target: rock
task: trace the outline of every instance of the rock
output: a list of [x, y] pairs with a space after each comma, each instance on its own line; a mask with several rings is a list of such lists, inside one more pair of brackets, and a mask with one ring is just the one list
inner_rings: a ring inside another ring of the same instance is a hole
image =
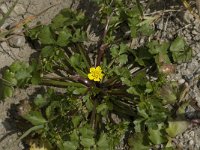
[[22, 4], [17, 4], [14, 9], [15, 13], [19, 15], [25, 14], [26, 11]]
[[181, 84], [185, 83], [185, 80], [184, 79], [180, 79], [179, 78], [178, 83]]
[[0, 6], [0, 10], [5, 14], [8, 12], [8, 8], [6, 4], [4, 3]]
[[188, 134], [192, 137], [196, 136], [195, 135], [194, 131], [192, 131]]
[[18, 48], [20, 48], [24, 46], [25, 44], [25, 37], [23, 36], [18, 36], [20, 35], [16, 36], [15, 36], [9, 39], [9, 43], [11, 47]]
[[195, 29], [194, 31], [193, 29], [192, 34], [197, 35], [198, 33]]
[[190, 140], [189, 143], [190, 146], [194, 145], [194, 141], [192, 140]]
[[0, 44], [3, 50], [8, 51], [10, 50], [9, 45], [8, 46], [7, 42], [4, 42], [0, 43]]
[[186, 131], [183, 135], [184, 139], [190, 139], [190, 137]]
[[188, 11], [187, 10], [184, 14], [183, 18], [186, 22], [187, 23], [191, 23], [192, 20], [194, 20], [194, 16]]

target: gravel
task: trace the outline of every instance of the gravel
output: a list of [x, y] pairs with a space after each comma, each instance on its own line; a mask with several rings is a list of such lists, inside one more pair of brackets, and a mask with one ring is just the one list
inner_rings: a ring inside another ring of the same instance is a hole
[[21, 36], [18, 35], [14, 36], [8, 40], [10, 46], [16, 48], [20, 48], [24, 46], [25, 45], [25, 41], [26, 41], [24, 36]]

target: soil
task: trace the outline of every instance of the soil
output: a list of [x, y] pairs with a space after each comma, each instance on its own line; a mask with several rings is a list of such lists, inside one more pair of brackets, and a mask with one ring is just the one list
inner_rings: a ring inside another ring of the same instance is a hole
[[[154, 38], [161, 40], [171, 40], [180, 35], [184, 37], [188, 44], [193, 50], [193, 59], [189, 62], [178, 65], [176, 73], [169, 78], [173, 80], [177, 81], [181, 84], [189, 85], [190, 87], [187, 93], [188, 99], [192, 99], [200, 108], [200, 97], [199, 82], [192, 80], [200, 74], [200, 19], [195, 17], [188, 11], [184, 8], [182, 4], [172, 0], [169, 2], [166, 0], [156, 0], [156, 3], [151, 5], [157, 7], [148, 7], [144, 13], [147, 15], [157, 14], [161, 16], [155, 23], [155, 27], [157, 31]], [[33, 26], [40, 20], [43, 24], [48, 24], [53, 17], [63, 8], [76, 8], [81, 6], [76, 0], [19, 0], [13, 11], [0, 30], [5, 30], [10, 28], [29, 16], [35, 15], [39, 16], [28, 25]], [[15, 142], [21, 133], [19, 131], [16, 123], [12, 111], [15, 104], [18, 104], [20, 100], [31, 99], [38, 87], [33, 87], [25, 90], [21, 90], [19, 89], [15, 91], [14, 97], [5, 100], [0, 102], [0, 150], [21, 150], [25, 148], [24, 144]], [[0, 71], [2, 71], [14, 61], [19, 60], [28, 61], [37, 54], [37, 48], [29, 44], [22, 33], [22, 29], [19, 28], [13, 36], [8, 40], [2, 41], [0, 36]], [[198, 150], [200, 147], [200, 126], [191, 124], [190, 127], [182, 134], [178, 136], [174, 140], [180, 149]], [[0, 3], [0, 13], [6, 13], [15, 0], [5, 0]], [[145, 42], [145, 39], [141, 38], [137, 40], [140, 45]], [[87, 2], [85, 0], [81, 7], [88, 7]], [[144, 6], [147, 6], [148, 1], [141, 1]], [[190, 2], [193, 7], [195, 2]], [[40, 14], [43, 10], [47, 10], [42, 13]]]

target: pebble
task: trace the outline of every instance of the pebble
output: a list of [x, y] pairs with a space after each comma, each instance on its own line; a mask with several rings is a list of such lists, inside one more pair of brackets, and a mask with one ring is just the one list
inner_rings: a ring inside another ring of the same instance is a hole
[[1, 42], [0, 44], [3, 50], [9, 51], [10, 49], [10, 48], [7, 43], [8, 42], [3, 41], [5, 42]]
[[180, 79], [179, 78], [178, 83], [181, 84], [185, 83], [185, 80], [184, 79]]
[[194, 145], [194, 141], [192, 140], [190, 140], [189, 143], [189, 145]]
[[187, 132], [183, 134], [183, 137], [186, 139], [190, 139], [190, 137]]
[[9, 43], [11, 47], [18, 48], [20, 48], [24, 46], [25, 45], [25, 41], [26, 41], [24, 36], [20, 36], [18, 35], [16, 36], [15, 36], [9, 39]]
[[193, 29], [192, 34], [197, 35], [198, 33], [195, 29], [194, 31]]
[[19, 15], [25, 14], [26, 11], [22, 4], [17, 4], [14, 9], [15, 13]]
[[5, 14], [8, 12], [8, 8], [6, 4], [5, 3], [0, 6], [0, 10]]
[[192, 131], [189, 133], [191, 137], [194, 137], [195, 135], [194, 131]]

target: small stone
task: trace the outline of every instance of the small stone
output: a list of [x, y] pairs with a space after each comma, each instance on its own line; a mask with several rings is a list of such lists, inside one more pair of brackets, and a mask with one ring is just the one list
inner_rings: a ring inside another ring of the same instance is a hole
[[15, 13], [19, 15], [21, 15], [25, 13], [26, 11], [22, 4], [17, 4], [14, 9]]
[[18, 146], [20, 149], [24, 149], [24, 146], [22, 142], [21, 141], [18, 145]]
[[193, 29], [192, 34], [197, 35], [198, 33], [195, 29], [194, 31]]
[[178, 83], [181, 84], [185, 83], [185, 80], [184, 79], [180, 79], [179, 78]]
[[8, 46], [7, 42], [4, 42], [0, 43], [0, 44], [3, 50], [8, 51], [10, 50], [9, 45]]
[[185, 139], [189, 139], [190, 137], [187, 132], [183, 134], [183, 136]]
[[164, 26], [163, 20], [162, 20], [158, 23], [157, 27], [158, 29], [163, 30]]
[[15, 36], [11, 38], [10, 37], [9, 42], [10, 46], [16, 48], [20, 48], [24, 46], [25, 44], [25, 37], [23, 36]]
[[194, 141], [192, 140], [190, 140], [189, 143], [189, 145], [194, 145]]
[[192, 131], [189, 133], [191, 137], [194, 137], [195, 135], [194, 131]]
[[6, 4], [5, 3], [0, 6], [0, 10], [5, 14], [8, 12], [8, 8]]

